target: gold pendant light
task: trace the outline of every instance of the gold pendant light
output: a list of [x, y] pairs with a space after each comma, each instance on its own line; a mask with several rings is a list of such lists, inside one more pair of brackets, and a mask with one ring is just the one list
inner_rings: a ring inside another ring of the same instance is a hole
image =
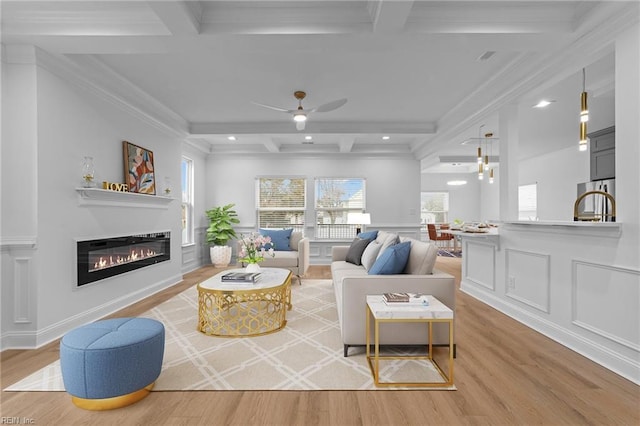
[[583, 67], [583, 90], [581, 94], [580, 101], [581, 109], [580, 113], [579, 144], [579, 151], [587, 151], [587, 123], [589, 119], [589, 114], [587, 101], [586, 82], [586, 73]]

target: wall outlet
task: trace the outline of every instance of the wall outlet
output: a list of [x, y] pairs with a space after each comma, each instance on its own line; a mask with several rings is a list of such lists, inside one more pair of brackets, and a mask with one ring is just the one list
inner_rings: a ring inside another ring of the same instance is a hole
[[514, 276], [509, 276], [508, 283], [508, 289], [512, 289], [511, 290], [515, 289], [515, 282], [516, 280]]

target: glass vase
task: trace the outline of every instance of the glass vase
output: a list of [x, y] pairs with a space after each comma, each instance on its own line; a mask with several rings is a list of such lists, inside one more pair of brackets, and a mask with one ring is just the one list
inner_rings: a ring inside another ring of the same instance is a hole
[[90, 188], [95, 187], [95, 183], [94, 179], [95, 175], [95, 170], [93, 161], [93, 157], [87, 156], [83, 159], [82, 172], [82, 186], [86, 188]]

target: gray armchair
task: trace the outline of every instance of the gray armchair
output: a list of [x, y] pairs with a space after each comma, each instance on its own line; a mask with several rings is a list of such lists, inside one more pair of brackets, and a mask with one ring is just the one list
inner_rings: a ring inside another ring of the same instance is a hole
[[[301, 231], [293, 231], [291, 235], [290, 244], [290, 251], [275, 250], [275, 257], [267, 255], [260, 264], [261, 267], [271, 267], [289, 269], [293, 274], [297, 276], [300, 284], [302, 283], [300, 277], [305, 274], [309, 266], [309, 239], [303, 236]], [[239, 240], [238, 245], [239, 252], [241, 242]], [[243, 267], [246, 265], [241, 263]]]

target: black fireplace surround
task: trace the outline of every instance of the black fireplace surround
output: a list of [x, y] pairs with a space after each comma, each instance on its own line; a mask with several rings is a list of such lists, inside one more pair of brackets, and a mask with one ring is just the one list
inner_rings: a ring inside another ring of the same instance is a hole
[[77, 241], [77, 287], [161, 262], [170, 260], [170, 231], [164, 232], [82, 241]]

